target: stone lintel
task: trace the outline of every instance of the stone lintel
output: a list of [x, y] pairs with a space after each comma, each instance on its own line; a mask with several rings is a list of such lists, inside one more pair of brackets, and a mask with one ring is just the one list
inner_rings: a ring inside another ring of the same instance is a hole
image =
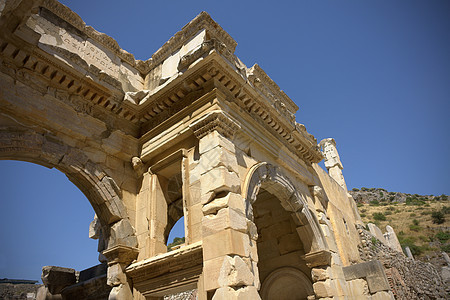
[[377, 260], [361, 263], [345, 267], [343, 267], [344, 276], [346, 281], [349, 281], [361, 278], [366, 280], [371, 294], [381, 291], [390, 291], [390, 286], [385, 273], [384, 268], [381, 262]]
[[318, 251], [310, 252], [302, 256], [302, 257], [306, 262], [307, 266], [310, 268], [322, 266], [328, 266], [331, 264], [331, 260], [332, 254], [330, 251], [326, 250], [320, 250]]
[[108, 260], [108, 265], [111, 265], [117, 263], [128, 265], [129, 264], [136, 259], [139, 252], [140, 251], [136, 248], [132, 247], [123, 245], [117, 245], [103, 251], [102, 253]]
[[170, 166], [175, 163], [180, 162], [180, 169], [181, 167], [181, 162], [183, 158], [183, 157], [187, 157], [187, 150], [185, 149], [180, 149], [157, 162], [149, 168], [149, 171], [153, 174], [155, 174], [164, 169]]
[[203, 268], [202, 242], [199, 242], [159, 255], [131, 265], [126, 269], [126, 274], [132, 278], [134, 287], [141, 292], [145, 291], [144, 296], [149, 296], [158, 297], [167, 294], [175, 293], [190, 288], [196, 288], [197, 282]]
[[196, 137], [200, 139], [213, 131], [217, 131], [228, 139], [232, 139], [236, 131], [240, 129], [240, 125], [234, 121], [232, 119], [228, 114], [222, 111], [214, 111], [207, 114], [198, 120], [193, 123], [189, 126], [193, 131]]

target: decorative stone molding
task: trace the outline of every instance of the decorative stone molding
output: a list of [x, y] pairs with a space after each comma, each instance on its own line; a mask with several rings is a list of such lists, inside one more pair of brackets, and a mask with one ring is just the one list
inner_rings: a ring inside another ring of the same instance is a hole
[[217, 131], [225, 137], [229, 139], [232, 139], [236, 131], [240, 129], [240, 125], [231, 119], [231, 117], [226, 113], [222, 111], [213, 111], [204, 116], [190, 125], [190, 127], [193, 131], [196, 137], [200, 139], [213, 131]]
[[178, 32], [156, 52], [152, 55], [151, 62], [151, 69], [159, 64], [176, 49], [180, 47], [186, 41], [203, 29], [207, 30], [210, 36], [220, 41], [233, 53], [237, 45], [236, 41], [211, 18], [206, 12], [202, 12], [188, 24], [184, 26], [182, 30]]
[[132, 123], [136, 122], [135, 115], [130, 109], [120, 104], [120, 100], [107, 89], [86, 76], [96, 78], [117, 88], [117, 82], [108, 75], [103, 73], [97, 68], [86, 66], [86, 74], [78, 74], [76, 70], [63, 66], [42, 53], [38, 51], [32, 53], [7, 41], [0, 40], [0, 71], [6, 74], [43, 94], [48, 94], [65, 103], [71, 106], [76, 110], [90, 115], [94, 115], [94, 107], [105, 109]]
[[110, 265], [118, 263], [121, 264], [128, 265], [137, 258], [139, 251], [138, 249], [133, 247], [121, 245], [117, 245], [103, 251], [102, 253], [108, 260], [108, 264]]
[[328, 169], [333, 168], [331, 167], [337, 166], [341, 169], [343, 169], [342, 163], [341, 163], [339, 155], [337, 151], [336, 144], [335, 140], [332, 138], [327, 138], [322, 140], [319, 144], [325, 156], [325, 167]]
[[340, 159], [336, 146], [336, 141], [332, 138], [328, 138], [322, 140], [319, 145], [320, 146], [325, 157], [325, 161], [324, 164], [327, 169], [330, 176], [347, 192], [347, 187], [342, 172], [343, 166]]
[[248, 77], [255, 87], [259, 90], [272, 102], [274, 107], [282, 114], [288, 117], [292, 122], [295, 118], [294, 114], [299, 108], [263, 70], [257, 63], [248, 71]]
[[122, 59], [128, 63], [132, 66], [138, 68], [141, 73], [145, 73], [147, 67], [144, 64], [144, 62], [135, 60], [134, 55], [120, 48], [117, 42], [111, 37], [103, 33], [97, 31], [90, 26], [86, 26], [85, 22], [74, 12], [71, 9], [55, 0], [44, 0], [41, 5], [52, 13], [64, 20], [81, 32], [93, 39], [97, 41], [112, 51]]
[[132, 278], [134, 287], [139, 291], [143, 292], [144, 296], [158, 296], [168, 294], [168, 290], [172, 293], [177, 292], [180, 287], [185, 290], [189, 287], [196, 288], [198, 279], [202, 272], [203, 264], [202, 243], [195, 243], [161, 255], [130, 265], [126, 270], [126, 274]]
[[235, 57], [231, 51], [229, 51], [225, 44], [216, 39], [211, 39], [202, 43], [198, 48], [193, 50], [192, 52], [185, 55], [181, 58], [178, 66], [178, 70], [182, 70], [187, 69], [190, 65], [201, 57], [209, 53], [213, 49], [217, 50], [221, 54], [229, 60], [231, 61], [235, 60]]

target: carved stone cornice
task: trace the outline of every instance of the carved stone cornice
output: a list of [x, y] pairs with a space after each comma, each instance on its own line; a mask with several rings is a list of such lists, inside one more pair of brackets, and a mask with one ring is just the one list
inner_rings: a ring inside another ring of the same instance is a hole
[[134, 287], [146, 296], [154, 295], [164, 289], [179, 286], [184, 286], [190, 283], [194, 284], [194, 289], [202, 270], [203, 264], [202, 243], [196, 243], [178, 249], [143, 261], [137, 262], [129, 266], [126, 270], [126, 274], [132, 278]]
[[207, 30], [210, 37], [218, 40], [226, 46], [231, 53], [234, 53], [235, 48], [237, 45], [236, 41], [217, 23], [211, 18], [209, 14], [205, 12], [202, 12], [186, 25], [159, 49], [153, 54], [150, 63], [150, 69], [160, 64], [165, 59], [192, 37], [203, 29]]
[[55, 0], [43, 0], [41, 6], [48, 10], [68, 23], [73, 26], [82, 33], [95, 40], [102, 44], [104, 46], [111, 50], [124, 61], [128, 63], [132, 66], [137, 68], [144, 75], [148, 70], [148, 62], [139, 61], [134, 58], [134, 55], [121, 48], [120, 47], [115, 39], [103, 33], [99, 32], [90, 26], [86, 26], [85, 22], [81, 18], [80, 16], [71, 10], [71, 9]]
[[195, 136], [200, 139], [213, 131], [217, 131], [228, 139], [232, 139], [236, 131], [240, 129], [240, 125], [233, 121], [230, 116], [226, 113], [222, 111], [213, 111], [204, 116], [198, 120], [194, 122], [189, 126], [193, 131]]
[[277, 110], [279, 110], [282, 114], [287, 115], [290, 119], [292, 116], [299, 108], [280, 88], [265, 72], [257, 63], [253, 67], [248, 70], [248, 77], [255, 87], [265, 95], [273, 104]]
[[47, 94], [73, 107], [76, 111], [92, 115], [94, 114], [94, 106], [111, 112], [127, 121], [134, 123], [137, 121], [133, 108], [123, 106], [121, 97], [117, 87], [117, 82], [112, 78], [94, 66], [85, 65], [86, 71], [83, 75], [76, 69], [65, 64], [43, 51], [37, 48], [29, 50], [17, 45], [13, 42], [4, 40], [0, 40], [0, 70], [4, 73], [32, 88], [44, 95]]

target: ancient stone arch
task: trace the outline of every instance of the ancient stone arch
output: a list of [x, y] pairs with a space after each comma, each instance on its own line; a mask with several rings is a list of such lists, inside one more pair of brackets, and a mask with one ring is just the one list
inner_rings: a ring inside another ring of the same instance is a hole
[[305, 233], [300, 236], [304, 245], [308, 247], [308, 251], [328, 250], [326, 241], [320, 229], [317, 218], [309, 208], [304, 196], [297, 190], [288, 177], [284, 175], [280, 168], [264, 162], [254, 165], [248, 172], [244, 189], [244, 196], [246, 200], [246, 211], [247, 217], [251, 220], [253, 219], [252, 204], [257, 200], [257, 196], [261, 188], [263, 188], [271, 193], [278, 198], [281, 204], [285, 210], [292, 213], [292, 215], [304, 229], [301, 231]]
[[[126, 208], [123, 204], [121, 197], [121, 192], [114, 180], [103, 171], [101, 167], [91, 161], [83, 152], [60, 141], [50, 134], [41, 134], [32, 130], [23, 128], [13, 128], [9, 127], [0, 129], [0, 159], [6, 159], [27, 161], [51, 168], [56, 168], [62, 172], [86, 195], [105, 230], [106, 249], [119, 245], [125, 245], [131, 247], [135, 247], [137, 242], [134, 232], [133, 226], [131, 226]], [[116, 230], [119, 228], [127, 230]]]

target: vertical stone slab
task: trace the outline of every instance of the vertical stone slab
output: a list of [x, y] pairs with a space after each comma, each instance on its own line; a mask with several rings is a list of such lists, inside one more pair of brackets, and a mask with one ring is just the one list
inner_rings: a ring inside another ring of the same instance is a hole
[[163, 253], [167, 253], [167, 248], [164, 239], [164, 233], [167, 222], [167, 204], [165, 196], [163, 190], [161, 186], [161, 181], [163, 178], [159, 177], [155, 174], [151, 174], [151, 189], [149, 219], [150, 223], [149, 246], [150, 257]]

